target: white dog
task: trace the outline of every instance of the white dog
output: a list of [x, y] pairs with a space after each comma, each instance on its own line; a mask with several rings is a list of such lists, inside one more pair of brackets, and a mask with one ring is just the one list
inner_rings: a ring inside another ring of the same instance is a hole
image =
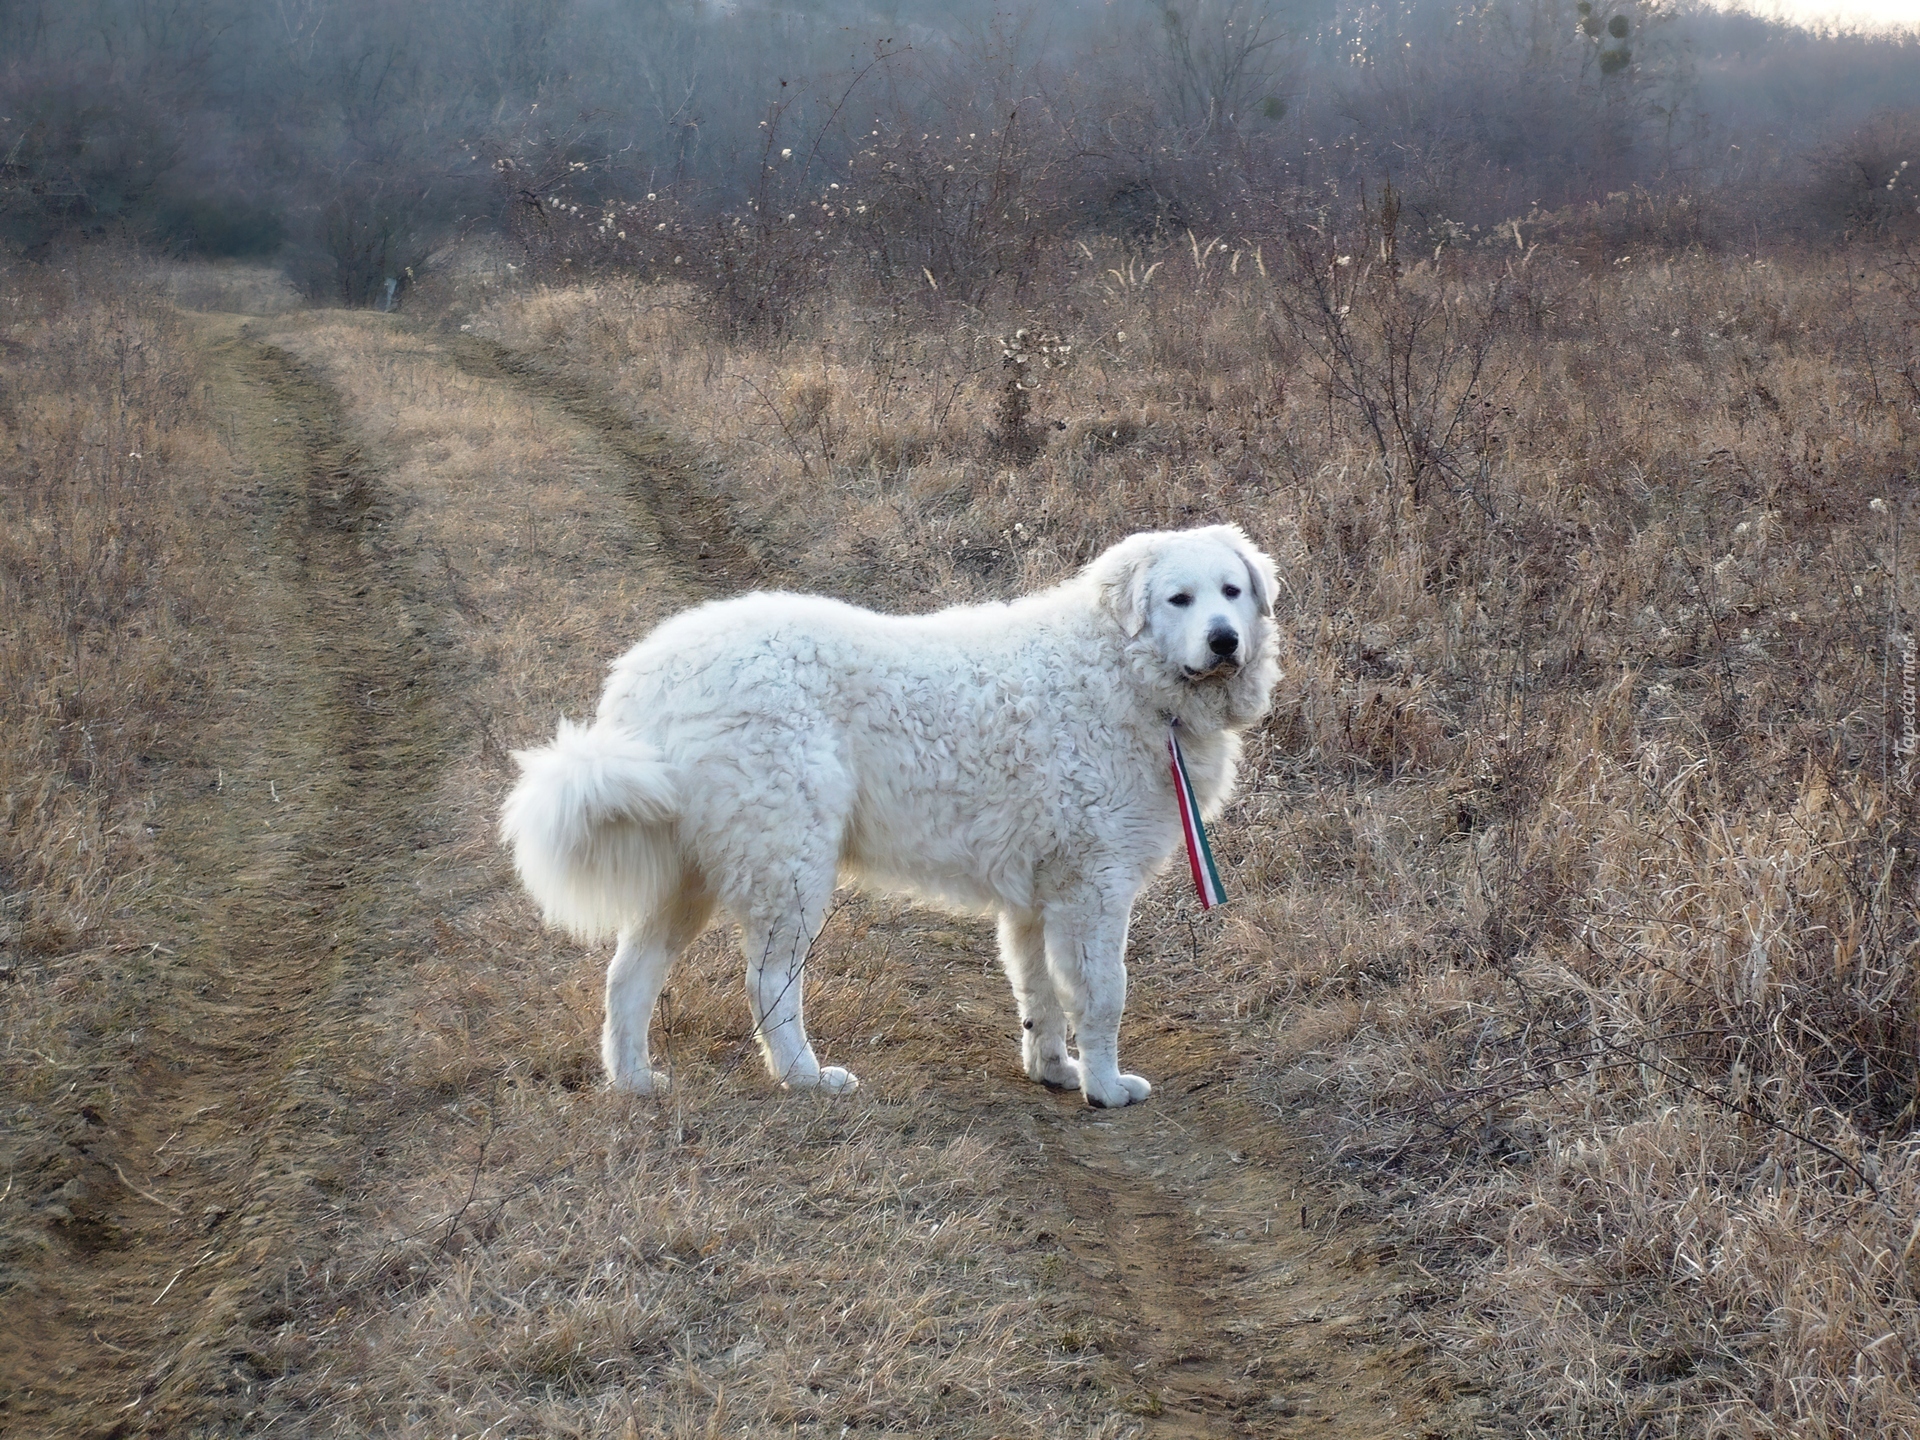
[[646, 1094], [667, 1082], [651, 1065], [648, 1026], [671, 964], [721, 907], [740, 924], [754, 1031], [774, 1078], [791, 1087], [854, 1088], [852, 1073], [819, 1063], [803, 1027], [802, 972], [841, 875], [999, 918], [1000, 954], [1018, 1002], [1026, 1074], [1050, 1086], [1078, 1086], [1092, 1106], [1121, 1106], [1147, 1098], [1151, 1085], [1117, 1065], [1128, 925], [1135, 896], [1183, 839], [1166, 741], [1176, 721], [1195, 797], [1209, 814], [1229, 796], [1244, 728], [1264, 714], [1277, 673], [1273, 627], [1274, 565], [1237, 526], [1132, 535], [1059, 586], [1021, 599], [914, 616], [882, 616], [822, 597], [764, 592], [704, 605], [671, 619], [614, 664], [591, 728], [562, 722], [554, 744], [515, 755], [524, 772], [505, 804], [501, 828], [524, 882], [549, 921], [586, 938], [619, 936], [607, 979], [602, 1057], [613, 1087]]

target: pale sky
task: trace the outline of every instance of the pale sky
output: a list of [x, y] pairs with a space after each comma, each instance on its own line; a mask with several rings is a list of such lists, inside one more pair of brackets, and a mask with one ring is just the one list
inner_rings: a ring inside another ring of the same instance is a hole
[[1779, 16], [1804, 23], [1837, 22], [1849, 28], [1891, 27], [1920, 30], [1920, 0], [1720, 0], [1726, 7]]

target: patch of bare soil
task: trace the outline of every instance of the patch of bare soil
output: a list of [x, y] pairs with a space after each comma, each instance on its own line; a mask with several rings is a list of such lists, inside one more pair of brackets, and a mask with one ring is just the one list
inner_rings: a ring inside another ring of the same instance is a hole
[[[413, 1431], [349, 1370], [370, 1361], [320, 1308], [351, 1290], [339, 1262], [414, 1252], [362, 1237], [444, 1178], [411, 1173], [429, 1107], [491, 1106], [490, 1138], [505, 1102], [463, 1095], [482, 1061], [449, 1050], [438, 1092], [422, 1084], [432, 1047], [385, 1033], [447, 1000], [461, 972], [417, 959], [527, 941], [495, 930], [497, 910], [433, 915], [446, 895], [497, 893], [506, 876], [485, 834], [493, 800], [466, 784], [467, 819], [445, 800], [449, 755], [500, 776], [501, 670], [540, 661], [589, 694], [604, 660], [672, 605], [770, 579], [707, 507], [685, 503], [688, 463], [667, 435], [638, 432], [590, 387], [493, 346], [332, 322], [334, 341], [307, 340], [296, 318], [267, 342], [231, 321], [206, 321], [241, 463], [257, 476], [254, 504], [224, 535], [248, 620], [227, 642], [229, 689], [164, 761], [169, 867], [154, 923], [166, 945], [141, 961], [155, 1019], [142, 1062], [73, 1106], [27, 1179], [46, 1238], [39, 1260], [0, 1313], [5, 1428], [16, 1434], [239, 1433], [265, 1425], [269, 1391], [337, 1408], [327, 1417], [274, 1401], [274, 1429]], [[1104, 1113], [1030, 1086], [1018, 1072], [1012, 1005], [983, 928], [879, 904], [853, 939], [852, 970], [893, 973], [857, 1014], [874, 1047], [850, 1059], [869, 1083], [844, 1105], [850, 1135], [869, 1108], [910, 1092], [996, 1161], [1021, 1225], [1006, 1241], [1008, 1272], [1044, 1280], [1062, 1332], [1032, 1340], [1026, 1376], [1059, 1366], [1062, 1392], [1096, 1387], [1107, 1434], [1372, 1437], [1452, 1434], [1466, 1422], [1428, 1372], [1408, 1320], [1425, 1291], [1381, 1230], [1349, 1220], [1284, 1117], [1255, 1101], [1233, 1033], [1135, 1006], [1125, 1036], [1129, 1061], [1157, 1083], [1150, 1104]], [[516, 388], [567, 435], [543, 440], [564, 467], [589, 450], [619, 473], [633, 510], [631, 552], [597, 560], [588, 541], [543, 550], [531, 501], [493, 474], [484, 504], [507, 536], [497, 551], [455, 537], [394, 549], [407, 507], [382, 475], [407, 447], [445, 459], [449, 435], [354, 413], [347, 366], [392, 365], [396, 388], [427, 369], [461, 384]], [[632, 634], [525, 637], [526, 655], [476, 649], [505, 627], [482, 581], [508, 554], [532, 584], [616, 587], [638, 561], [657, 573], [628, 610]], [[592, 1068], [591, 997], [603, 956], [573, 958], [577, 989], [538, 994], [541, 1057], [523, 1081], [539, 1105], [564, 1109]], [[662, 1025], [666, 1052], [743, 1028], [693, 973], [677, 978]], [[580, 1096], [581, 1125], [669, 1126], [676, 1145], [705, 1125], [684, 1104], [605, 1106]], [[488, 1162], [483, 1137], [464, 1194], [421, 1225], [457, 1239]], [[498, 1039], [498, 992], [476, 992], [463, 1023]], [[521, 696], [514, 727], [551, 725], [552, 694]], [[543, 1393], [591, 1386], [564, 1363], [542, 1359]], [[506, 1246], [515, 1213], [503, 1198], [475, 1246]], [[456, 1278], [482, 1263], [442, 1243], [426, 1258]], [[763, 1128], [779, 1136], [778, 1107], [811, 1107], [810, 1097], [769, 1097]], [[659, 1365], [696, 1366], [695, 1342], [672, 1340]], [[770, 1335], [733, 1344], [736, 1359], [779, 1348]], [[351, 447], [378, 430], [384, 458], [370, 464]], [[278, 1378], [301, 1354], [322, 1380]], [[961, 1434], [1005, 1433], [986, 1412]], [[527, 1236], [518, 1263], [537, 1264], [541, 1235]], [[755, 1189], [788, 1183], [770, 1162]], [[689, 1248], [695, 1267], [721, 1242]], [[305, 1350], [269, 1338], [299, 1331]], [[726, 1085], [759, 1087], [751, 1068]]]

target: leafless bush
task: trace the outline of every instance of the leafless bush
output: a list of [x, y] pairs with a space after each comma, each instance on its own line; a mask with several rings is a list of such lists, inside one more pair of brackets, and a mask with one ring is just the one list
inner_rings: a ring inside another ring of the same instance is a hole
[[552, 277], [620, 270], [699, 286], [729, 338], [784, 337], [825, 292], [829, 280], [857, 276], [875, 298], [921, 311], [952, 305], [1020, 304], [1054, 255], [1049, 243], [1066, 228], [1078, 192], [1065, 137], [1042, 105], [1024, 102], [1004, 117], [964, 113], [947, 116], [947, 124], [980, 128], [935, 134], [920, 130], [920, 116], [895, 115], [852, 137], [842, 133], [861, 73], [809, 132], [795, 102], [781, 102], [767, 109], [750, 186], [730, 200], [685, 188], [614, 197], [594, 164], [555, 157], [504, 157], [495, 171], [509, 191], [512, 230], [538, 273]]
[[1883, 111], [1845, 137], [1825, 145], [1813, 159], [1811, 179], [1802, 201], [1813, 220], [1825, 230], [1868, 235], [1920, 235], [1920, 111]]
[[1289, 82], [1284, 63], [1289, 17], [1271, 0], [1162, 0], [1155, 6], [1164, 48], [1164, 80], [1172, 112], [1184, 126], [1213, 131], [1280, 119], [1285, 113]]
[[1386, 183], [1376, 206], [1361, 205], [1357, 224], [1341, 225], [1325, 214], [1317, 225], [1304, 218], [1291, 222], [1286, 242], [1291, 266], [1276, 299], [1294, 337], [1312, 354], [1329, 411], [1337, 404], [1354, 409], [1387, 475], [1419, 503], [1438, 485], [1462, 488], [1471, 485], [1492, 437], [1491, 424], [1505, 367], [1499, 350], [1513, 286], [1505, 269], [1448, 260], [1443, 245], [1430, 257], [1404, 257], [1400, 198]]
[[1052, 241], [1066, 227], [1074, 186], [1068, 138], [1043, 104], [1026, 102], [1003, 116], [963, 113], [947, 117], [955, 129], [943, 135], [917, 135], [902, 122], [870, 135], [849, 169], [858, 197], [851, 221], [878, 283], [892, 294], [924, 289], [965, 304], [1020, 303], [1027, 298]]
[[371, 166], [358, 166], [313, 183], [320, 196], [305, 214], [301, 234], [285, 264], [292, 281], [313, 299], [353, 307], [375, 305], [408, 285], [446, 229], [441, 216], [426, 203], [430, 183], [414, 177], [383, 173]]

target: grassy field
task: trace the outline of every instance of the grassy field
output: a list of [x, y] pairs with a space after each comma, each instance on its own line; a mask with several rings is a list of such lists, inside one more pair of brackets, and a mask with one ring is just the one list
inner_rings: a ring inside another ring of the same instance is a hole
[[[1430, 1332], [1447, 1357], [1529, 1423], [1563, 1433], [1897, 1433], [1913, 1423], [1914, 840], [1911, 780], [1913, 576], [1908, 506], [1920, 428], [1920, 274], [1901, 248], [1757, 256], [1488, 247], [1392, 265], [1375, 249], [1309, 239], [1286, 248], [1192, 235], [1158, 253], [1070, 252], [1026, 309], [998, 316], [875, 309], [852, 288], [819, 298], [778, 345], [722, 345], [691, 292], [608, 283], [471, 299], [466, 324], [602, 382], [634, 412], [666, 417], [713, 461], [709, 491], [761, 551], [831, 592], [906, 606], [1039, 584], [1127, 529], [1236, 517], [1284, 561], [1288, 676], [1221, 845], [1236, 903], [1196, 944], [1195, 918], [1169, 895], [1145, 917], [1150, 967], [1258, 1052], [1280, 1111], [1314, 1130], [1462, 1291]], [[1007, 343], [1020, 330], [1065, 338], [1068, 363], [1034, 376], [1024, 433], [1009, 433]]]
[[[21, 1433], [262, 1429], [319, 1434], [1200, 1434], [1907, 1435], [1920, 1417], [1920, 1160], [1910, 1143], [1916, 1076], [1912, 482], [1920, 433], [1920, 272], [1899, 247], [1673, 256], [1513, 241], [1401, 259], [1379, 229], [1255, 243], [1193, 234], [1144, 253], [1093, 241], [1060, 249], [1016, 309], [877, 302], [851, 273], [795, 298], [777, 336], [741, 330], [692, 286], [442, 272], [399, 318], [298, 310], [258, 272], [161, 272], [126, 260], [7, 271], [0, 537], [6, 1132], [0, 1251], [11, 1355], [0, 1412]], [[604, 663], [658, 618], [704, 596], [775, 583], [911, 610], [1044, 584], [1129, 530], [1233, 518], [1281, 560], [1284, 679], [1215, 846], [1233, 903], [1205, 916], [1167, 875], [1137, 917], [1127, 1048], [1159, 1088], [1143, 1110], [1101, 1118], [1024, 1085], [985, 926], [849, 896], [813, 957], [822, 1053], [860, 1056], [863, 1090], [841, 1105], [768, 1092], [750, 1048], [728, 937], [708, 936], [673, 978], [659, 1036], [677, 1085], [660, 1103], [595, 1090], [600, 957], [541, 933], [490, 836], [512, 749], [591, 707]]]

